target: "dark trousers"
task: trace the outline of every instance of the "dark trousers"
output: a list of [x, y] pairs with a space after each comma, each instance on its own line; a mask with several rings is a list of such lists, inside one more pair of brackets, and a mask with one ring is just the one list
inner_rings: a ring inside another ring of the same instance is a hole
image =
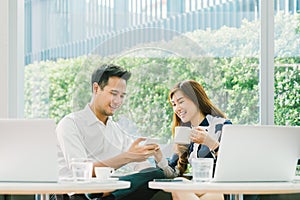
[[35, 200], [35, 195], [0, 195], [0, 200]]
[[[148, 186], [148, 182], [153, 180], [154, 179], [158, 179], [165, 178], [164, 174], [162, 170], [157, 168], [147, 168], [137, 173], [125, 176], [119, 177], [119, 180], [128, 181], [132, 182], [131, 183], [131, 187], [127, 189], [123, 189], [117, 190], [111, 193], [111, 195], [103, 199], [127, 200], [141, 200], [139, 199], [147, 200], [151, 199], [159, 190], [150, 189]], [[82, 194], [75, 194], [77, 195], [73, 195], [69, 198], [72, 200], [86, 200], [87, 198]], [[66, 200], [66, 195], [62, 196], [63, 195], [57, 195], [57, 200], [62, 200], [62, 199]], [[99, 196], [99, 194], [90, 194], [89, 196], [93, 198]]]
[[142, 170], [138, 173], [126, 176], [125, 176], [119, 178], [120, 180], [129, 181], [131, 182], [131, 187], [128, 189], [119, 190], [112, 192], [112, 194], [115, 198], [117, 200], [123, 200], [128, 199], [133, 200], [138, 199], [136, 200], [145, 199], [151, 199], [159, 190], [150, 189], [148, 186], [148, 182], [154, 180], [152, 179], [156, 179], [165, 178], [164, 174], [162, 170], [157, 168], [149, 168]]

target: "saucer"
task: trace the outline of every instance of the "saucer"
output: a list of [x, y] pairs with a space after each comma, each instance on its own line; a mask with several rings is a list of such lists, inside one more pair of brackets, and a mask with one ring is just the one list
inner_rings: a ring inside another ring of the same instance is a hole
[[106, 183], [115, 182], [119, 180], [119, 178], [113, 177], [106, 179], [101, 179], [94, 177], [91, 179], [91, 182], [100, 183]]

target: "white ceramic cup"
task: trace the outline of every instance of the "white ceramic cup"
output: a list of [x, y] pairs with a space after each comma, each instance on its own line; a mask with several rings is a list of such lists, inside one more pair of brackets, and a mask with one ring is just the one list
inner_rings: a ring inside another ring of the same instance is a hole
[[212, 179], [214, 162], [213, 158], [193, 158], [192, 161], [192, 167], [193, 181], [196, 182], [206, 182], [211, 180]]
[[175, 128], [174, 143], [179, 144], [189, 144], [190, 142], [191, 129], [190, 127], [180, 126], [176, 126]]
[[98, 179], [102, 180], [106, 180], [110, 178], [110, 176], [114, 173], [114, 169], [110, 167], [95, 167], [95, 174], [97, 178]]
[[79, 182], [85, 182], [91, 180], [92, 177], [93, 163], [91, 159], [81, 158], [74, 158], [72, 159], [71, 160], [70, 165], [73, 175], [73, 177], [74, 181]]

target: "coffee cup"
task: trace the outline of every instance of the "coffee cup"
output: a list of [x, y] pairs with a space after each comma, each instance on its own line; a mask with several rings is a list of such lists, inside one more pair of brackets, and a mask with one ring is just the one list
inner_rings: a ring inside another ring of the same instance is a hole
[[179, 144], [190, 144], [190, 143], [191, 128], [190, 127], [182, 126], [176, 126], [175, 128], [174, 143]]
[[106, 180], [110, 178], [110, 176], [114, 173], [114, 169], [110, 167], [95, 167], [95, 174], [97, 178], [98, 179], [102, 180]]

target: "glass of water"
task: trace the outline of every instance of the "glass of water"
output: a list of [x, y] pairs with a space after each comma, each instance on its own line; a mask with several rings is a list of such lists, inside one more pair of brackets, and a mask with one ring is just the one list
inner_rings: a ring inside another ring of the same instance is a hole
[[81, 158], [72, 158], [70, 164], [72, 170], [73, 176], [74, 181], [79, 182], [85, 182], [90, 181], [92, 177], [93, 163], [91, 159]]
[[206, 182], [211, 180], [212, 178], [213, 171], [214, 159], [212, 158], [193, 158], [192, 161], [192, 167], [193, 181], [196, 182]]

